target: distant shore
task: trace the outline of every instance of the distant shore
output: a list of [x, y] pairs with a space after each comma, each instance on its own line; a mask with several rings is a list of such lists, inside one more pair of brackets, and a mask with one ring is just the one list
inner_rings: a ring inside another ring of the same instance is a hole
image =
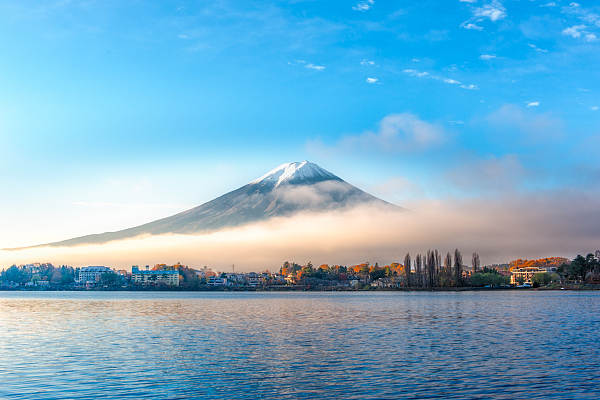
[[483, 287], [410, 288], [380, 288], [358, 289], [343, 287], [328, 287], [316, 288], [296, 286], [284, 287], [268, 287], [264, 288], [244, 287], [212, 287], [192, 289], [172, 288], [155, 288], [151, 287], [137, 288], [128, 287], [126, 288], [95, 288], [91, 289], [81, 288], [23, 288], [25, 287], [14, 288], [0, 287], [0, 291], [13, 292], [63, 292], [67, 291], [88, 292], [466, 292], [507, 291], [581, 291], [600, 290], [600, 284], [587, 284], [583, 285], [566, 285], [562, 287], [491, 287], [487, 288]]

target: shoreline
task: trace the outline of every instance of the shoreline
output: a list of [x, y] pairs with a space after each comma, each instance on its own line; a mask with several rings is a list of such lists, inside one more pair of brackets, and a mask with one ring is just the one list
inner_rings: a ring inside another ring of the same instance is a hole
[[341, 288], [309, 288], [301, 287], [295, 288], [291, 287], [283, 288], [252, 288], [248, 287], [230, 288], [173, 289], [169, 288], [98, 288], [94, 289], [78, 288], [8, 288], [0, 287], [0, 292], [176, 292], [272, 292], [482, 292], [505, 291], [591, 291], [600, 290], [600, 285], [591, 284], [578, 286], [525, 288], [509, 287], [486, 288], [480, 287], [436, 288], [377, 288], [363, 289]]

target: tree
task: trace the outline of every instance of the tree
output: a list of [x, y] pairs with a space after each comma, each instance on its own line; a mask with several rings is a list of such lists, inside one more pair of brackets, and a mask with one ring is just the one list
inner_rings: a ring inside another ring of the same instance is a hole
[[434, 251], [429, 250], [427, 253], [426, 265], [427, 279], [427, 286], [431, 288], [435, 286], [435, 279], [436, 259], [436, 255]]
[[448, 251], [444, 261], [444, 269], [443, 273], [444, 281], [444, 286], [448, 285], [449, 286], [452, 279], [453, 274], [452, 271], [452, 255]]
[[49, 280], [51, 284], [56, 285], [61, 283], [62, 279], [62, 274], [60, 269], [54, 269], [51, 275]]
[[410, 287], [411, 283], [411, 257], [409, 253], [407, 253], [404, 259], [404, 264], [406, 279], [406, 283], [407, 287]]
[[108, 286], [114, 286], [120, 283], [120, 276], [113, 272], [104, 272], [100, 277], [100, 284]]
[[480, 259], [478, 253], [474, 252], [472, 256], [472, 261], [473, 273], [477, 273], [478, 269], [479, 271], [480, 263]]
[[286, 260], [280, 268], [280, 274], [288, 276], [287, 275], [291, 272], [290, 267], [290, 263], [287, 261]]
[[435, 262], [434, 271], [434, 286], [440, 286], [440, 280], [441, 260], [441, 255], [436, 248], [434, 251], [434, 264]]
[[587, 259], [580, 255], [577, 255], [575, 259], [571, 262], [570, 267], [570, 269], [571, 275], [575, 277], [576, 279], [581, 280], [584, 278], [587, 271]]
[[25, 269], [17, 267], [18, 266], [14, 265], [5, 270], [2, 274], [2, 281], [13, 282], [20, 284], [27, 283], [30, 279], [30, 275]]
[[497, 273], [489, 272], [479, 272], [471, 275], [470, 280], [472, 286], [497, 286], [504, 285], [509, 283], [509, 277], [504, 276]]
[[457, 286], [461, 286], [462, 280], [462, 255], [458, 249], [455, 249], [454, 256], [454, 265], [455, 285]]
[[417, 253], [415, 261], [416, 275], [417, 287], [421, 287], [423, 283], [422, 274], [422, 257], [419, 253], [418, 255]]
[[376, 268], [369, 273], [370, 275], [371, 280], [374, 281], [378, 279], [386, 277], [385, 276], [385, 271], [384, 269]]
[[551, 274], [546, 272], [542, 272], [544, 273], [538, 273], [534, 274], [532, 278], [532, 282], [534, 287], [537, 287], [549, 284], [552, 280]]

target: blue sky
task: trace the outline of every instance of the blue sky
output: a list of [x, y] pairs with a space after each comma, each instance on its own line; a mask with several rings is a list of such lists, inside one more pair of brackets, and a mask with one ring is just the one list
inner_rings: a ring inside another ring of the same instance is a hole
[[0, 201], [0, 244], [10, 246], [128, 227], [202, 203], [255, 178], [282, 162], [309, 159], [378, 196], [412, 207], [422, 199], [499, 196], [508, 193], [570, 192], [598, 186], [600, 178], [600, 5], [593, 1], [501, 0], [389, 1], [100, 1], [19, 1], [0, 3], [0, 174], [3, 191]]

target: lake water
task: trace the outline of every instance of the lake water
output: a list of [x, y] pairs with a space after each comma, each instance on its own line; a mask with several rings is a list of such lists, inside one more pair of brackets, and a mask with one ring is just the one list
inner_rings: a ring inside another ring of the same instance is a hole
[[489, 398], [508, 399], [600, 399], [600, 292], [557, 292], [507, 291], [503, 292], [427, 293], [382, 292], [376, 293], [187, 293], [111, 292], [0, 292], [0, 398], [15, 399], [165, 399], [190, 398], [305, 399]]

